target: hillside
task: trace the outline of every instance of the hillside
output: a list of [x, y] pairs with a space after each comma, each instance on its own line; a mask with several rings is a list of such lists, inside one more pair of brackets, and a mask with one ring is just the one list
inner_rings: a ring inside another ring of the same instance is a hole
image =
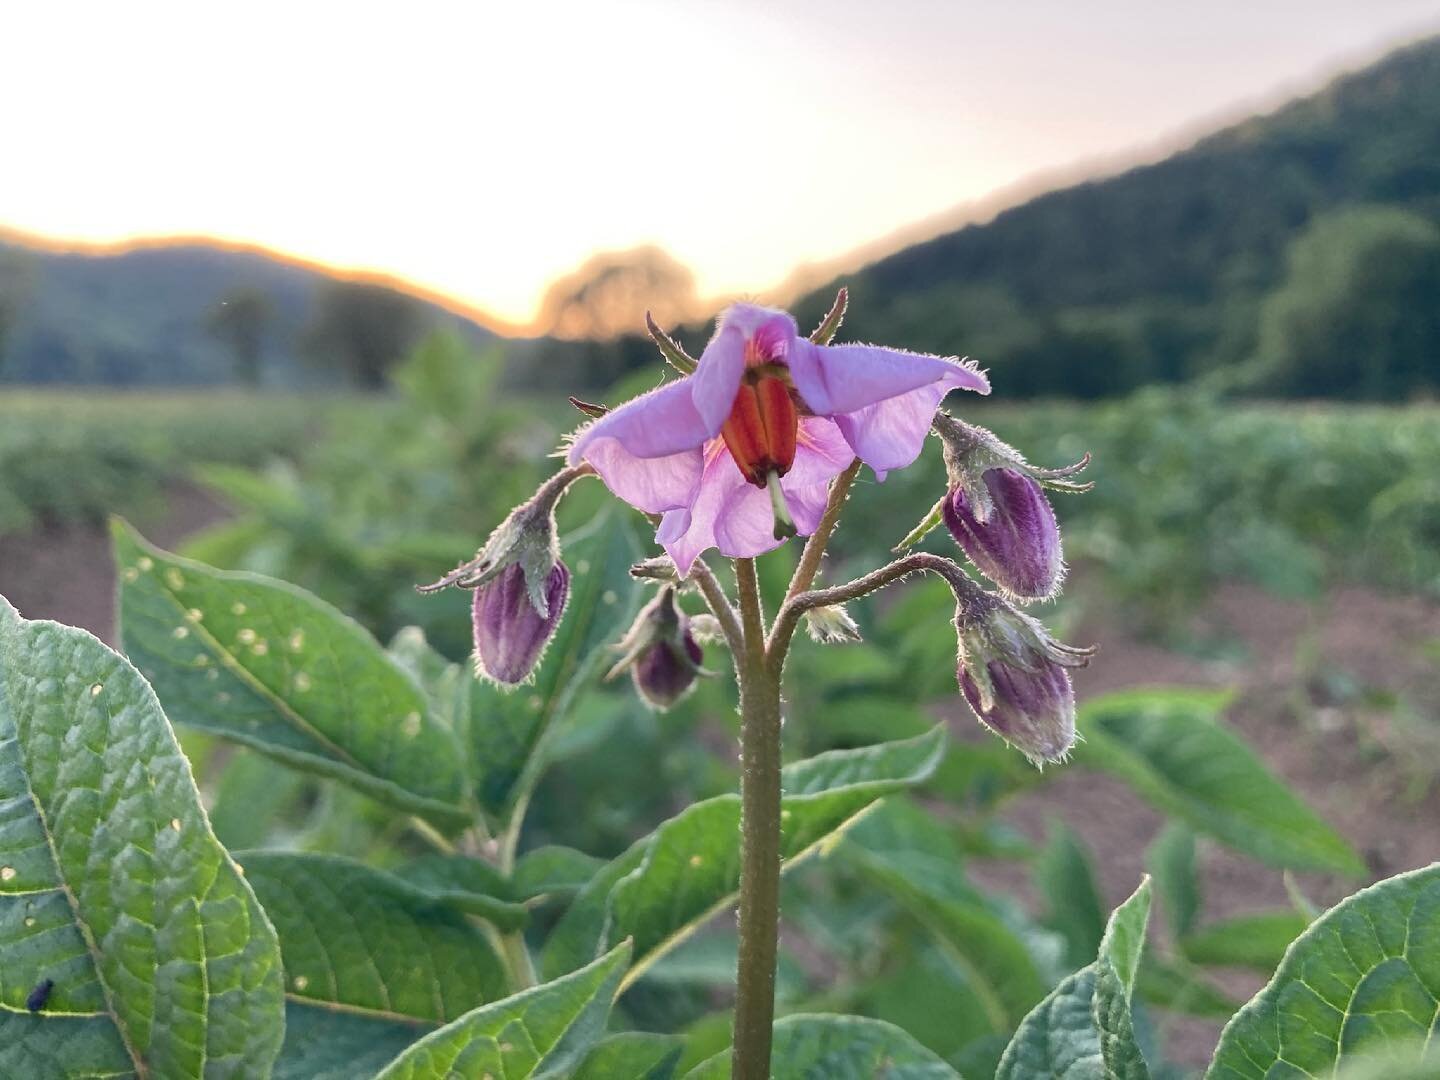
[[[1326, 339], [1350, 349], [1355, 367], [1385, 365], [1384, 378], [1356, 391], [1373, 398], [1440, 391], [1440, 232], [1440, 42], [1439, 37], [1403, 49], [1313, 95], [1215, 134], [1159, 163], [1041, 196], [992, 220], [915, 245], [845, 277], [853, 299], [846, 330], [860, 339], [903, 342], [912, 348], [973, 355], [989, 368], [1007, 393], [1109, 394], [1145, 382], [1179, 380], [1242, 365], [1272, 392], [1349, 393], [1365, 372], [1329, 370], [1346, 361], [1332, 358], [1326, 380], [1308, 380], [1286, 352], [1307, 325], [1335, 323]], [[817, 319], [834, 295], [832, 284], [809, 295], [796, 306], [803, 321]]]
[[[299, 362], [323, 301], [344, 285], [326, 273], [257, 252], [227, 249], [196, 243], [146, 247], [110, 254], [82, 254], [51, 251], [0, 236], [0, 383], [85, 383], [132, 386], [212, 385], [240, 380], [233, 341], [214, 331], [214, 321], [222, 303], [246, 302], [259, 312], [254, 322], [257, 375], [263, 385], [286, 386], [335, 377]], [[399, 300], [415, 330], [431, 325], [455, 326], [477, 343], [494, 338], [488, 331], [422, 300]]]

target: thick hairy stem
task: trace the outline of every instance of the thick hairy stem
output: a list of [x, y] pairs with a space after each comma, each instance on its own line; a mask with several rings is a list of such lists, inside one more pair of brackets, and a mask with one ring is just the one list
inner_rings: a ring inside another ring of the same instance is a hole
[[697, 559], [690, 572], [707, 603], [708, 607], [718, 620], [738, 672], [742, 661], [744, 646], [744, 632], [738, 615], [709, 566], [701, 559]]
[[837, 525], [851, 486], [862, 464], [857, 457], [832, 483], [825, 511], [817, 528], [807, 542], [785, 596], [787, 601], [810, 588], [818, 573], [829, 540]]
[[768, 645], [771, 666], [779, 670], [800, 618], [808, 610], [847, 602], [869, 594], [915, 572], [933, 572], [945, 578], [955, 595], [959, 605], [971, 607], [993, 603], [986, 593], [952, 560], [929, 553], [913, 553], [848, 583], [824, 589], [803, 592], [786, 600], [775, 620]]
[[744, 650], [737, 666], [740, 676], [742, 769], [741, 790], [741, 874], [739, 908], [739, 944], [732, 1080], [768, 1080], [772, 1037], [779, 908], [781, 808], [781, 716], [779, 674], [768, 663], [757, 576], [752, 559], [740, 559], [735, 561], [744, 635]]

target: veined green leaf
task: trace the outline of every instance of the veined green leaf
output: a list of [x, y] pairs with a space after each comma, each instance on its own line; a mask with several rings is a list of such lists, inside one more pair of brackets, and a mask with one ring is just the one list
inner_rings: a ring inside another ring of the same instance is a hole
[[394, 876], [346, 858], [315, 854], [251, 851], [236, 856], [256, 894], [275, 925], [279, 937], [288, 993], [293, 999], [386, 1018], [443, 1023], [506, 995], [505, 970], [482, 931], [457, 911]]
[[421, 688], [360, 626], [318, 598], [285, 583], [246, 573], [224, 572], [158, 550], [119, 520], [111, 522], [119, 577], [122, 638], [133, 661], [150, 679], [175, 720], [249, 745], [291, 766], [338, 779], [398, 808], [454, 824], [466, 822], [464, 756], [451, 730], [435, 718]]
[[1246, 854], [1279, 867], [1363, 873], [1365, 868], [1351, 847], [1279, 780], [1217, 719], [1229, 695], [1212, 691], [1164, 689], [1127, 691], [1093, 699], [1081, 708], [1080, 725], [1086, 739], [1077, 750], [1077, 763], [1113, 773], [1166, 813]]
[[1095, 962], [1063, 980], [1021, 1023], [1002, 1059], [995, 1080], [1029, 1080], [1043, 1076], [1062, 1076], [1076, 1080], [1140, 1080], [1148, 1078], [1148, 1069], [1134, 1038], [1130, 1013], [1130, 1002], [1138, 974], [1150, 903], [1150, 885], [1147, 877], [1132, 896], [1111, 914]]
[[683, 1050], [683, 1041], [680, 1037], [642, 1032], [624, 1032], [608, 1036], [594, 1047], [572, 1080], [671, 1080]]
[[623, 944], [579, 971], [474, 1011], [423, 1038], [401, 1054], [379, 1074], [377, 1080], [449, 1080], [453, 1077], [480, 1078], [488, 1075], [513, 1080], [570, 1077], [591, 1048], [602, 1036], [618, 982], [629, 958], [629, 944]]
[[[600, 870], [581, 891], [546, 943], [543, 969], [552, 977], [579, 965], [609, 943], [633, 936], [635, 961], [621, 988], [636, 980], [653, 961], [733, 900], [739, 883], [738, 833], [741, 807], [738, 796], [725, 795], [692, 805]], [[787, 766], [782, 773], [783, 799], [781, 853], [787, 870], [843, 829], [854, 817], [887, 793], [923, 781], [933, 770], [944, 748], [944, 731], [939, 727], [918, 738], [851, 750], [831, 752]]]
[[1310, 925], [1309, 920], [1294, 910], [1287, 909], [1240, 916], [1203, 927], [1182, 939], [1180, 946], [1187, 959], [1198, 964], [1241, 966], [1252, 968], [1268, 974], [1275, 970], [1289, 946]]
[[[953, 1068], [898, 1027], [882, 1021], [852, 1016], [795, 1014], [775, 1022], [771, 1069], [772, 1080], [808, 1080], [822, 1077], [829, 1080], [961, 1080]], [[731, 1050], [710, 1058], [686, 1074], [685, 1080], [728, 1080], [731, 1072]]]
[[1026, 940], [1003, 916], [995, 904], [972, 887], [965, 877], [958, 845], [932, 817], [906, 800], [889, 802], [849, 832], [840, 847], [845, 857], [896, 899], [931, 933], [947, 957], [961, 970], [982, 1007], [990, 1031], [1007, 1034], [1045, 994], [1049, 981], [1041, 976]]
[[627, 515], [611, 507], [599, 515], [581, 533], [564, 538], [564, 556], [571, 570], [571, 594], [563, 618], [542, 659], [533, 682], [510, 692], [472, 679], [470, 686], [469, 734], [480, 802], [500, 824], [508, 819], [517, 803], [527, 797], [544, 766], [544, 739], [584, 682], [594, 673], [604, 646], [620, 639], [636, 609], [642, 593], [627, 571], [643, 552]]
[[528, 909], [509, 898], [513, 895], [512, 886], [497, 869], [482, 860], [460, 855], [433, 854], [417, 858], [404, 865], [397, 874], [408, 884], [452, 908], [485, 918], [498, 928], [507, 931], [524, 928], [529, 919]]
[[1293, 942], [1270, 983], [1227, 1024], [1206, 1077], [1210, 1080], [1259, 1080], [1281, 1075], [1328, 1076], [1337, 1066], [1348, 1066], [1353, 1059], [1409, 1040], [1419, 1045], [1440, 1035], [1440, 864], [1392, 877], [1354, 894], [1323, 915]]
[[[0, 597], [0, 977], [0, 1076], [246, 1077], [266, 1074], [280, 1047], [284, 1026], [280, 957], [274, 932], [253, 894], [210, 830], [186, 762], [151, 688], [124, 659], [82, 630], [24, 619]], [[52, 985], [46, 1001], [33, 1013], [26, 1000], [46, 979]]]

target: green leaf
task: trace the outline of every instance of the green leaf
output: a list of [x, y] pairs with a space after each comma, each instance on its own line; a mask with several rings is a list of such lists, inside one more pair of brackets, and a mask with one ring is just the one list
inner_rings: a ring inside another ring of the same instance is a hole
[[1440, 1034], [1440, 868], [1440, 864], [1390, 878], [1348, 897], [1310, 926], [1290, 947], [1272, 980], [1228, 1023], [1207, 1074], [1208, 1080], [1239, 1080], [1280, 1076], [1323, 1075], [1357, 1057], [1406, 1040], [1424, 1041]]
[[278, 932], [289, 996], [295, 999], [383, 1017], [443, 1023], [479, 1006], [502, 998], [507, 992], [504, 968], [484, 934], [460, 913], [392, 875], [340, 856], [254, 851], [235, 855]]
[[471, 681], [469, 731], [480, 801], [499, 823], [507, 821], [518, 803], [527, 797], [545, 764], [544, 741], [558, 717], [564, 714], [578, 690], [594, 673], [605, 645], [620, 639], [633, 616], [642, 592], [627, 572], [643, 551], [626, 514], [612, 507], [595, 518], [580, 534], [564, 537], [564, 556], [572, 572], [571, 594], [563, 618], [531, 684], [507, 692], [487, 682]]
[[1289, 945], [1309, 926], [1309, 919], [1289, 909], [1242, 916], [1208, 925], [1180, 940], [1181, 949], [1189, 961], [1200, 964], [1250, 967], [1268, 975], [1276, 969]]
[[1045, 994], [1049, 981], [1041, 976], [1028, 943], [989, 899], [970, 886], [961, 868], [962, 860], [953, 838], [922, 809], [898, 799], [871, 815], [848, 833], [840, 849], [846, 857], [902, 904], [932, 933], [945, 954], [961, 970], [980, 1003], [991, 1031], [1008, 1033]]
[[125, 645], [134, 662], [149, 676], [177, 722], [211, 731], [257, 749], [290, 766], [338, 779], [395, 807], [456, 825], [467, 821], [463, 756], [452, 731], [434, 717], [421, 689], [358, 624], [304, 590], [259, 575], [220, 571], [159, 551], [117, 519], [111, 524], [120, 576], [120, 614]]
[[1145, 1003], [1161, 1007], [1174, 1013], [1227, 1021], [1241, 1005], [1208, 982], [1200, 971], [1187, 965], [1160, 961], [1152, 952], [1146, 954], [1137, 977], [1135, 991]]
[[[306, 780], [301, 774], [288, 770], [276, 769], [272, 761], [261, 754], [212, 740], [232, 752], [226, 756], [223, 769], [215, 786], [209, 812], [212, 827], [222, 844], [230, 850], [262, 846], [302, 793]], [[189, 755], [193, 768], [204, 775], [192, 751]], [[192, 728], [187, 729], [192, 736], [211, 739]]]
[[616, 989], [631, 953], [627, 942], [579, 971], [473, 1011], [415, 1043], [380, 1073], [376, 1080], [448, 1080], [453, 1077], [553, 1078], [568, 1077], [602, 1035]]
[[[738, 795], [725, 795], [692, 805], [605, 866], [583, 888], [546, 943], [542, 966], [551, 977], [578, 966], [608, 944], [629, 936], [635, 938], [634, 965], [621, 986], [628, 986], [657, 958], [734, 899], [739, 881], [738, 837], [740, 806]], [[921, 782], [932, 772], [944, 749], [942, 726], [920, 737], [853, 750], [835, 751], [792, 764], [784, 768], [781, 853], [787, 870], [820, 847], [884, 794]]]
[[1160, 898], [1162, 908], [1173, 937], [1180, 938], [1190, 933], [1200, 906], [1200, 888], [1196, 868], [1195, 834], [1188, 826], [1177, 822], [1169, 822], [1147, 850], [1146, 863]]
[[1364, 873], [1364, 865], [1352, 849], [1259, 761], [1250, 749], [1217, 719], [1229, 695], [1206, 690], [1130, 690], [1094, 699], [1082, 708], [1080, 724], [1087, 741], [1080, 745], [1076, 762], [1116, 774], [1161, 810], [1257, 859], [1279, 867]]
[[1037, 889], [1046, 902], [1047, 909], [1044, 924], [1060, 933], [1065, 938], [1067, 968], [1081, 967], [1095, 956], [1106, 929], [1106, 917], [1088, 854], [1077, 834], [1065, 825], [1056, 822], [1052, 827], [1048, 843], [1034, 864], [1034, 875]]
[[574, 849], [558, 846], [545, 846], [528, 851], [518, 859], [510, 882], [517, 898], [528, 900], [544, 895], [571, 896], [586, 885], [604, 864], [602, 860]]
[[360, 1080], [372, 1077], [405, 1049], [431, 1030], [430, 1026], [381, 1019], [372, 1015], [354, 1014], [292, 1000], [287, 1004], [285, 1041], [271, 1080]]
[[996, 1080], [1029, 1080], [1042, 1076], [1062, 1076], [1070, 1080], [1145, 1080], [1149, 1073], [1134, 1038], [1130, 1014], [1130, 999], [1137, 980], [1150, 903], [1150, 885], [1147, 877], [1133, 895], [1111, 914], [1095, 962], [1063, 980], [1020, 1024], [996, 1071]]
[[[796, 1014], [775, 1022], [771, 1069], [772, 1080], [938, 1080], [961, 1080], [953, 1068], [901, 1029], [886, 1022], [854, 1016]], [[729, 1080], [732, 1054], [729, 1050], [709, 1059], [686, 1074], [685, 1080]]]
[[574, 1080], [671, 1080], [684, 1047], [681, 1037], [640, 1032], [625, 1032], [609, 1036], [595, 1046], [574, 1075]]
[[[82, 630], [24, 619], [0, 597], [0, 971], [0, 1075], [18, 1077], [143, 1074], [153, 1078], [253, 1076], [267, 1072], [280, 1047], [284, 1025], [280, 956], [274, 932], [251, 891], [210, 830], [187, 764], [152, 690], [125, 660]], [[41, 1012], [30, 1014], [26, 999], [44, 979], [54, 984]]]
[[457, 855], [433, 854], [412, 860], [398, 870], [398, 876], [411, 886], [424, 892], [439, 902], [464, 912], [484, 918], [503, 931], [521, 930], [529, 922], [529, 912], [523, 905], [510, 899], [513, 894], [512, 886], [494, 867], [480, 859]]

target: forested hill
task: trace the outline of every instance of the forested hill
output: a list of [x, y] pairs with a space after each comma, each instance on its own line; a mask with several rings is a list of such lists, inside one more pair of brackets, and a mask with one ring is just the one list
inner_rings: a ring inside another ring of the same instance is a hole
[[198, 243], [149, 246], [110, 254], [56, 252], [0, 234], [0, 383], [84, 383], [129, 386], [202, 385], [237, 382], [289, 387], [303, 382], [342, 380], [374, 385], [393, 356], [434, 325], [452, 327], [478, 343], [494, 338], [488, 331], [420, 299], [376, 285], [348, 281], [256, 251], [234, 250]]
[[[1159, 163], [1044, 195], [992, 220], [910, 247], [845, 278], [853, 297], [846, 335], [933, 351], [969, 354], [987, 366], [1005, 393], [1109, 394], [1146, 381], [1186, 379], [1219, 369], [1247, 385], [1268, 393], [1399, 398], [1440, 389], [1440, 37], [1398, 51], [1316, 94], [1213, 135]], [[799, 303], [802, 322], [817, 319], [833, 296], [833, 284]]]

